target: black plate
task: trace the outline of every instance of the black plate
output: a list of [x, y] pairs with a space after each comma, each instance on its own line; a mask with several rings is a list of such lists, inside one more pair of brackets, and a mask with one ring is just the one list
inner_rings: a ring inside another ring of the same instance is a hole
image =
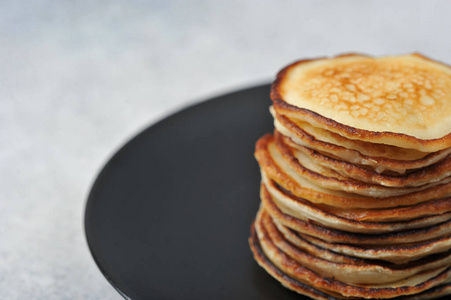
[[269, 84], [222, 96], [188, 108], [165, 119], [142, 132], [128, 143], [108, 162], [93, 185], [86, 207], [85, 226], [87, 240], [94, 259], [106, 278], [125, 298], [142, 299], [307, 299], [284, 288], [256, 264], [248, 245], [250, 226], [259, 206], [259, 188], [260, 176], [258, 166], [253, 156], [255, 142], [260, 136], [273, 130], [272, 119], [269, 113]]

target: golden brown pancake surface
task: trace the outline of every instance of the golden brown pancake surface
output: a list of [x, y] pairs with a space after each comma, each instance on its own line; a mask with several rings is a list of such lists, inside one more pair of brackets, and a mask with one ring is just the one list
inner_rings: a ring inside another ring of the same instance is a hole
[[278, 73], [277, 79], [273, 85], [271, 95], [277, 110], [294, 111], [300, 120], [308, 120], [318, 126], [354, 139], [382, 143], [425, 151], [437, 151], [451, 146], [451, 68], [418, 55], [393, 56], [376, 58], [357, 55], [348, 55], [334, 58], [295, 62]]

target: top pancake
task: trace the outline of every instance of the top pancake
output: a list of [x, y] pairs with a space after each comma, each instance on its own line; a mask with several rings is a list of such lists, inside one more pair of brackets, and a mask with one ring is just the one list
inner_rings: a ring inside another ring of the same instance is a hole
[[432, 152], [451, 147], [451, 68], [418, 55], [409, 55], [375, 58], [358, 55], [350, 55], [333, 58], [296, 62], [283, 69], [272, 86], [271, 95], [276, 112], [286, 114], [319, 127], [352, 139], [385, 144], [427, 152]]

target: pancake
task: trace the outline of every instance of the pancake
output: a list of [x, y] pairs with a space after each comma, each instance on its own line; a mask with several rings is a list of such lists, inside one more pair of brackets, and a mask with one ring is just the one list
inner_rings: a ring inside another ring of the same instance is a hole
[[333, 210], [326, 211], [302, 199], [294, 197], [283, 192], [272, 182], [268, 181], [264, 177], [264, 188], [268, 193], [268, 202], [270, 201], [284, 214], [306, 222], [314, 222], [319, 225], [345, 231], [354, 232], [367, 233], [371, 234], [393, 232], [411, 229], [422, 228], [446, 222], [451, 220], [451, 211], [440, 215], [436, 215], [403, 221], [380, 222], [360, 221], [349, 219], [334, 214]]
[[395, 146], [427, 152], [434, 152], [451, 147], [451, 69], [447, 66], [418, 55], [410, 55], [375, 58], [357, 55], [349, 55], [329, 59], [307, 60], [295, 62], [279, 72], [271, 90], [271, 98], [278, 112], [352, 139]]
[[349, 149], [339, 145], [325, 142], [308, 133], [301, 128], [297, 126], [285, 116], [279, 115], [274, 120], [274, 124], [277, 131], [293, 140], [297, 144], [311, 148], [325, 154], [330, 157], [336, 157], [342, 160], [355, 164], [363, 166], [372, 167], [377, 173], [392, 172], [402, 174], [409, 170], [423, 168], [431, 165], [441, 160], [450, 155], [451, 149], [444, 149], [440, 151], [430, 153], [423, 157], [413, 160], [398, 160], [386, 157], [366, 155], [355, 149]]
[[277, 228], [284, 236], [288, 240], [293, 244], [304, 249], [314, 248], [316, 253], [329, 260], [337, 262], [352, 262], [360, 259], [369, 260], [385, 261], [396, 264], [402, 264], [413, 261], [417, 261], [427, 256], [439, 253], [449, 252], [451, 248], [451, 236], [447, 236], [437, 239], [409, 245], [373, 245], [369, 246], [365, 245], [354, 245], [338, 243], [329, 243], [323, 240], [311, 236], [305, 235], [285, 226], [275, 219], [270, 218]]
[[304, 239], [310, 243], [317, 246], [331, 251], [337, 253], [365, 259], [377, 259], [399, 264], [420, 259], [426, 256], [438, 253], [449, 251], [451, 248], [451, 235], [446, 236], [417, 243], [408, 244], [368, 245], [362, 244], [362, 245], [343, 243], [332, 243], [310, 235], [302, 234], [290, 228], [285, 226], [275, 219], [273, 219], [274, 222], [282, 232], [284, 228], [290, 232]]
[[[353, 179], [369, 183], [390, 187], [413, 187], [427, 184], [433, 182], [437, 182], [447, 177], [451, 176], [451, 156], [448, 155], [447, 157], [429, 167], [426, 167], [412, 171], [407, 174], [397, 175], [381, 174], [369, 168], [367, 168], [325, 155], [318, 151], [300, 145], [295, 143], [289, 138], [277, 133], [283, 141], [283, 143], [290, 147], [293, 154], [297, 159], [302, 155], [307, 156], [316, 164], [324, 168], [330, 169], [344, 177]], [[448, 148], [446, 152], [450, 151]]]
[[[409, 244], [427, 241], [445, 236], [451, 235], [451, 220], [425, 227], [409, 229], [401, 231], [382, 233], [378, 233], [375, 229], [371, 230], [371, 224], [360, 224], [363, 229], [359, 230], [360, 232], [342, 230], [338, 227], [329, 227], [323, 226], [316, 221], [309, 218], [302, 220], [285, 213], [277, 207], [267, 189], [262, 184], [260, 198], [265, 209], [271, 216], [282, 224], [301, 233], [315, 237], [333, 243], [347, 243], [357, 245], [382, 245], [405, 244]], [[326, 220], [331, 223], [334, 220]], [[377, 224], [373, 225], [377, 228]]]
[[256, 231], [259, 242], [263, 251], [270, 261], [286, 274], [298, 280], [314, 286], [322, 290], [325, 290], [340, 294], [346, 297], [377, 298], [392, 298], [398, 296], [401, 288], [404, 295], [419, 293], [435, 286], [445, 283], [450, 280], [451, 272], [451, 267], [441, 267], [434, 269], [421, 272], [403, 279], [387, 283], [373, 284], [349, 284], [331, 277], [324, 276], [302, 265], [282, 251], [274, 244], [265, 229], [261, 227], [257, 217], [255, 224]]
[[[346, 297], [336, 293], [319, 289], [289, 276], [272, 263], [263, 252], [256, 234], [254, 225], [251, 229], [251, 235], [249, 239], [249, 243], [255, 259], [259, 265], [263, 268], [274, 278], [279, 281], [282, 285], [291, 290], [298, 293], [315, 299], [323, 300], [356, 299], [352, 297]], [[406, 300], [410, 299], [414, 300], [431, 299], [451, 294], [451, 283], [445, 283], [437, 285], [420, 293], [407, 296], [393, 297], [392, 299]], [[401, 295], [401, 290], [399, 294]]]
[[[421, 159], [432, 152], [424, 152], [413, 149], [409, 149], [383, 144], [367, 142], [359, 140], [349, 139], [336, 133], [334, 133], [324, 129], [315, 127], [308, 123], [294, 119], [289, 118], [288, 116], [279, 114], [275, 111], [274, 107], [270, 107], [270, 112], [276, 121], [284, 123], [284, 120], [288, 120], [290, 124], [290, 127], [298, 128], [302, 130], [307, 134], [322, 142], [339, 146], [344, 147], [344, 148], [357, 151], [364, 155], [368, 156], [383, 157], [388, 159], [408, 161]], [[286, 130], [290, 130], [287, 127]]]
[[405, 206], [392, 208], [376, 209], [369, 209], [349, 208], [345, 209], [326, 205], [317, 205], [320, 209], [348, 219], [360, 221], [385, 222], [408, 220], [420, 218], [427, 216], [435, 215], [435, 216], [449, 213], [451, 210], [451, 198], [447, 198], [437, 199], [409, 206]]
[[349, 55], [323, 59], [299, 61], [281, 70], [271, 88], [272, 106], [270, 110], [274, 120], [274, 133], [265, 135], [257, 141], [254, 154], [260, 168], [261, 177], [260, 194], [260, 208], [252, 226], [249, 242], [255, 259], [266, 271], [287, 288], [316, 299], [425, 299], [451, 294], [451, 67], [416, 54], [375, 58], [360, 55]]
[[401, 264], [396, 264], [375, 260], [355, 259], [353, 260], [342, 255], [341, 259], [330, 259], [323, 256], [323, 249], [315, 248], [306, 249], [298, 244], [293, 244], [291, 239], [286, 239], [284, 235], [279, 231], [268, 214], [263, 211], [256, 221], [257, 226], [264, 229], [272, 243], [283, 252], [295, 261], [312, 270], [324, 277], [331, 277], [335, 279], [349, 284], [364, 285], [376, 285], [391, 283], [399, 281], [427, 271], [437, 270], [450, 264], [451, 260], [451, 251], [426, 258], [413, 262]]
[[379, 198], [370, 198], [359, 195], [328, 189], [318, 186], [302, 177], [290, 168], [288, 163], [279, 157], [276, 163], [274, 158], [268, 150], [268, 147], [273, 140], [272, 136], [268, 134], [259, 139], [256, 144], [255, 156], [260, 166], [262, 172], [269, 178], [285, 189], [290, 191], [293, 195], [310, 201], [317, 204], [324, 204], [337, 207], [346, 208], [385, 208], [403, 206], [408, 206], [436, 199], [445, 198], [451, 196], [451, 183], [442, 184], [428, 189], [399, 196]]
[[[438, 180], [434, 180], [426, 184], [420, 186], [410, 187], [388, 187], [375, 184], [371, 184], [353, 179], [344, 177], [335, 171], [314, 163], [310, 157], [300, 152], [295, 156], [289, 147], [284, 143], [279, 134], [275, 132], [275, 142], [270, 141], [268, 145], [268, 150], [272, 158], [280, 165], [286, 165], [280, 160], [283, 159], [289, 164], [286, 169], [290, 168], [300, 176], [315, 184], [324, 188], [342, 191], [370, 197], [393, 197], [424, 190], [435, 186], [439, 184], [443, 184], [451, 181], [451, 177], [447, 176]], [[444, 173], [447, 174], [451, 171], [445, 168]]]

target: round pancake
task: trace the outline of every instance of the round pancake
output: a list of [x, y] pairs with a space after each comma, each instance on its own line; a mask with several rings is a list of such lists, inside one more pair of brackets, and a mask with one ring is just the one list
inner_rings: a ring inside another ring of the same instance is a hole
[[427, 189], [435, 186], [439, 184], [443, 184], [451, 181], [451, 177], [445, 177], [440, 180], [431, 180], [432, 182], [416, 187], [387, 187], [376, 184], [371, 184], [344, 177], [333, 170], [321, 166], [314, 163], [310, 157], [299, 152], [297, 156], [294, 155], [290, 147], [287, 146], [276, 131], [275, 136], [275, 140], [268, 143], [268, 151], [275, 162], [282, 166], [286, 164], [281, 159], [288, 163], [287, 167], [294, 171], [298, 175], [292, 179], [296, 179], [301, 177], [317, 185], [327, 189], [342, 191], [365, 196], [383, 198], [403, 195]]
[[402, 264], [395, 264], [374, 260], [369, 260], [357, 259], [354, 261], [346, 261], [338, 262], [321, 257], [321, 250], [309, 252], [302, 248], [294, 244], [283, 235], [279, 231], [268, 214], [263, 211], [261, 215], [257, 217], [256, 222], [259, 226], [265, 230], [272, 243], [291, 258], [302, 265], [316, 272], [324, 277], [332, 277], [337, 280], [350, 284], [365, 285], [385, 284], [394, 282], [408, 278], [426, 271], [435, 270], [450, 265], [451, 261], [451, 252], [444, 253], [437, 255], [428, 257], [419, 261]]
[[371, 156], [388, 158], [394, 160], [406, 160], [408, 161], [421, 159], [432, 152], [424, 152], [413, 149], [409, 149], [383, 144], [367, 142], [359, 140], [349, 139], [338, 134], [319, 128], [313, 126], [309, 123], [290, 118], [286, 115], [278, 114], [273, 107], [270, 107], [270, 112], [273, 117], [283, 123], [284, 118], [288, 120], [292, 125], [304, 131], [309, 135], [322, 142], [343, 147], [347, 149], [354, 150], [366, 156]]
[[332, 251], [328, 249], [321, 247], [310, 242], [297, 233], [293, 230], [285, 226], [274, 220], [270, 217], [266, 211], [262, 211], [262, 218], [266, 222], [268, 222], [276, 227], [278, 231], [282, 234], [287, 241], [306, 252], [313, 254], [317, 257], [330, 261], [338, 263], [363, 264], [372, 260], [353, 256], [337, 252]]
[[[255, 232], [254, 224], [251, 228], [251, 235], [249, 239], [250, 247], [253, 253], [254, 258], [260, 266], [266, 270], [272, 277], [279, 281], [282, 285], [291, 290], [298, 293], [313, 298], [311, 299], [326, 300], [353, 299], [356, 298], [346, 297], [333, 292], [322, 290], [295, 279], [286, 274], [273, 264], [266, 256], [261, 248], [259, 241]], [[406, 300], [410, 299], [415, 300], [430, 299], [446, 295], [451, 294], [451, 283], [444, 283], [426, 290], [420, 293], [409, 296], [402, 296], [391, 298], [393, 299]]]
[[283, 188], [290, 191], [293, 195], [310, 201], [317, 204], [324, 204], [337, 207], [346, 208], [385, 208], [401, 206], [408, 206], [436, 199], [444, 198], [451, 195], [451, 183], [442, 184], [429, 189], [400, 196], [395, 197], [377, 198], [370, 198], [353, 194], [323, 188], [313, 184], [297, 174], [297, 173], [291, 170], [287, 163], [278, 160], [278, 163], [286, 164], [281, 166], [276, 163], [268, 151], [268, 146], [274, 137], [268, 134], [258, 140], [256, 144], [255, 156], [260, 166], [262, 172], [269, 178], [274, 181]]
[[306, 222], [314, 222], [322, 226], [344, 231], [366, 233], [370, 234], [394, 232], [404, 230], [428, 227], [451, 220], [451, 211], [440, 215], [435, 215], [404, 221], [380, 222], [357, 221], [338, 216], [333, 213], [333, 210], [329, 211], [325, 211], [305, 200], [287, 194], [277, 188], [273, 182], [269, 181], [263, 178], [264, 186], [270, 197], [267, 201], [272, 201], [282, 213]]
[[413, 160], [397, 160], [389, 157], [385, 157], [370, 155], [363, 155], [360, 151], [346, 148], [335, 144], [322, 141], [314, 136], [309, 134], [301, 128], [298, 127], [285, 116], [277, 114], [277, 118], [274, 119], [274, 124], [277, 131], [293, 140], [294, 143], [300, 145], [313, 149], [325, 154], [330, 157], [336, 157], [347, 162], [368, 167], [372, 167], [377, 173], [392, 172], [402, 174], [409, 170], [423, 168], [438, 162], [448, 156], [451, 152], [450, 148], [431, 153], [421, 158]]
[[319, 256], [331, 261], [340, 262], [354, 262], [360, 259], [371, 261], [386, 261], [395, 264], [403, 264], [414, 261], [418, 261], [425, 257], [438, 253], [450, 252], [451, 246], [451, 236], [443, 237], [435, 240], [409, 245], [372, 245], [368, 246], [364, 245], [356, 245], [336, 243], [329, 243], [323, 240], [310, 236], [302, 234], [290, 228], [285, 226], [275, 219], [270, 218], [277, 228], [284, 236], [288, 240], [293, 244], [306, 250], [315, 253]]
[[371, 234], [356, 232], [351, 232], [323, 226], [312, 220], [305, 221], [294, 217], [284, 213], [276, 206], [266, 188], [262, 184], [260, 195], [262, 204], [271, 217], [287, 227], [291, 228], [300, 233], [312, 236], [333, 243], [342, 243], [358, 245], [380, 245], [409, 244], [418, 243], [446, 236], [451, 235], [451, 220], [426, 227], [395, 232], [376, 234]]
[[451, 212], [451, 197], [424, 202], [410, 206], [406, 206], [381, 209], [370, 209], [348, 208], [333, 207], [328, 205], [316, 204], [317, 207], [322, 210], [347, 219], [359, 221], [384, 222], [403, 221], [421, 218], [428, 216], [437, 216]]
[[282, 139], [284, 144], [290, 147], [293, 154], [297, 159], [302, 154], [309, 157], [315, 164], [334, 171], [345, 177], [369, 183], [392, 187], [412, 187], [424, 185], [433, 182], [437, 182], [447, 177], [451, 176], [451, 156], [449, 155], [444, 159], [430, 166], [410, 172], [406, 174], [396, 176], [392, 175], [378, 173], [371, 169], [327, 156], [310, 148], [298, 145], [289, 138], [284, 136], [277, 132], [275, 132], [276, 139]]
[[432, 152], [451, 147], [451, 69], [447, 66], [418, 55], [410, 55], [374, 58], [357, 55], [350, 55], [327, 59], [320, 59], [293, 63], [279, 72], [271, 90], [271, 98], [277, 111], [284, 114], [291, 113], [290, 117], [310, 123], [315, 127], [322, 128], [352, 139], [390, 145], [427, 152]]
[[[410, 220], [434, 214], [437, 216], [449, 212], [451, 207], [451, 202], [446, 199], [450, 199], [445, 197], [445, 199], [441, 199], [429, 201], [426, 203], [417, 204], [412, 206], [387, 209], [368, 210], [362, 209], [353, 209], [337, 207], [319, 206], [319, 207], [328, 212], [333, 211], [334, 214], [348, 219], [357, 220], [377, 221], [388, 222], [406, 220]], [[418, 173], [412, 173], [413, 178], [417, 177], [421, 178], [422, 174], [427, 177], [428, 172], [422, 172]], [[442, 169], [432, 167], [431, 169], [433, 170]], [[276, 133], [276, 138], [281, 135]], [[447, 167], [448, 163], [443, 166]], [[268, 180], [264, 181], [268, 183]]]
[[273, 219], [274, 223], [279, 227], [282, 227], [294, 234], [317, 246], [331, 251], [337, 253], [365, 259], [377, 259], [399, 264], [418, 260], [429, 255], [449, 251], [451, 248], [451, 235], [445, 236], [438, 238], [421, 242], [409, 244], [375, 245], [356, 245], [344, 243], [332, 243], [310, 235], [302, 234], [280, 223], [277, 219]]
[[258, 239], [263, 251], [270, 261], [274, 264], [286, 274], [296, 279], [323, 290], [327, 290], [349, 297], [378, 298], [392, 298], [401, 295], [409, 295], [419, 293], [435, 286], [446, 282], [450, 279], [451, 273], [451, 267], [442, 267], [435, 269], [422, 272], [401, 280], [388, 283], [376, 284], [349, 284], [330, 277], [324, 277], [295, 261], [274, 245], [264, 228], [259, 227], [259, 223], [255, 222], [255, 226]]

